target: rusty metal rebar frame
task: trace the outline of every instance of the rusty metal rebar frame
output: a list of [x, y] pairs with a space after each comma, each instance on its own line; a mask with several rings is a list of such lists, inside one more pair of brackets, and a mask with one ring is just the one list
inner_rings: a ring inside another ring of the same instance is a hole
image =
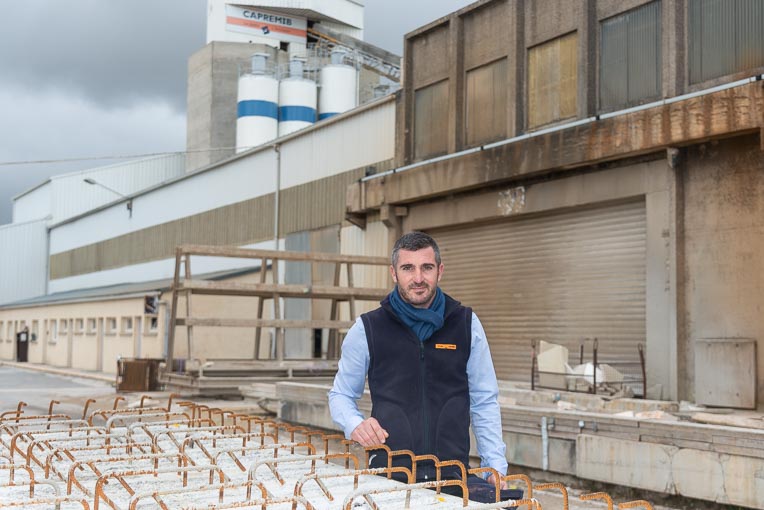
[[533, 499], [533, 485], [531, 479], [527, 475], [523, 474], [513, 474], [509, 475], [502, 476], [501, 480], [507, 482], [519, 480], [523, 481], [526, 485], [527, 499]]
[[31, 499], [23, 501], [5, 502], [0, 502], [0, 508], [4, 508], [23, 507], [35, 505], [53, 505], [57, 510], [62, 503], [79, 503], [84, 510], [90, 510], [90, 506], [87, 500], [68, 497], [55, 497], [53, 498], [43, 498]]
[[265, 509], [270, 505], [282, 505], [286, 503], [292, 503], [292, 510], [297, 510], [297, 504], [302, 505], [305, 510], [315, 510], [314, 506], [304, 498], [295, 496], [264, 500], [253, 500], [249, 501], [216, 505], [213, 504], [202, 507], [192, 506], [184, 510], [222, 510], [248, 508], [246, 507]]
[[[220, 432], [219, 438], [226, 438], [235, 437], [240, 430], [244, 434], [244, 429], [240, 426], [216, 426], [190, 428], [182, 430], [165, 429], [157, 432], [151, 442], [157, 443], [162, 436], [166, 435], [171, 442], [179, 449], [180, 449], [183, 440], [179, 441], [175, 436], [176, 433], [181, 432], [192, 434], [200, 432], [206, 432], [215, 431]], [[227, 431], [233, 431], [233, 434], [223, 434]], [[213, 439], [213, 448], [215, 444]]]
[[[240, 452], [244, 455], [248, 452], [273, 450], [273, 459], [278, 459], [278, 449], [290, 449], [291, 452], [295, 448], [302, 447], [306, 447], [311, 455], [315, 455], [315, 447], [307, 443], [283, 443], [277, 444], [273, 444], [256, 446], [239, 447], [235, 447], [218, 450], [213, 458], [207, 455], [213, 465], [218, 465], [219, 457], [223, 455], [228, 455], [242, 472], [248, 471], [246, 466], [236, 457], [235, 453]], [[344, 457], [345, 454], [331, 454]], [[356, 464], [359, 462], [356, 457]]]
[[[41, 439], [34, 439], [27, 447], [27, 455], [24, 462], [29, 466], [33, 460], [38, 466], [43, 467], [42, 461], [35, 456], [32, 446], [38, 447], [41, 452], [53, 451], [59, 448], [64, 448], [61, 443], [78, 443], [84, 440], [87, 441], [85, 447], [98, 446], [89, 444], [98, 439], [102, 439], [107, 442], [114, 438], [120, 441], [115, 444], [120, 445], [126, 445], [121, 441], [127, 439], [123, 436], [113, 436], [100, 435], [96, 436], [91, 436], [87, 437], [77, 436]], [[101, 445], [100, 448], [105, 448], [109, 445]], [[72, 449], [80, 447], [76, 444]], [[118, 447], [112, 445], [112, 449]], [[111, 441], [107, 444], [111, 445]]]
[[51, 471], [63, 481], [66, 481], [66, 477], [57, 470], [53, 464], [54, 460], [63, 460], [64, 455], [72, 462], [79, 460], [88, 460], [86, 459], [77, 459], [72, 452], [96, 452], [103, 451], [107, 455], [111, 455], [112, 450], [124, 449], [127, 455], [132, 448], [137, 448], [143, 455], [147, 452], [143, 448], [147, 448], [153, 453], [164, 453], [162, 450], [156, 451], [151, 450], [155, 446], [151, 443], [118, 443], [104, 446], [98, 445], [67, 448], [60, 447], [53, 450], [46, 458], [44, 470], [44, 474], [45, 478], [50, 478]]
[[134, 496], [135, 492], [126, 481], [124, 478], [150, 475], [156, 477], [160, 474], [172, 473], [176, 473], [180, 476], [182, 472], [183, 487], [187, 486], [189, 472], [202, 472], [209, 471], [210, 475], [209, 484], [212, 484], [214, 479], [214, 473], [218, 474], [220, 481], [220, 485], [225, 484], [225, 474], [216, 466], [188, 466], [183, 467], [153, 470], [133, 470], [107, 473], [99, 477], [95, 485], [94, 510], [98, 510], [101, 499], [114, 510], [120, 510], [108, 496], [104, 493], [104, 487], [108, 482], [109, 479], [116, 479], [128, 493], [130, 497]]
[[[306, 474], [311, 474], [316, 472], [316, 461], [326, 460], [326, 455], [308, 455], [304, 456], [285, 457], [259, 460], [252, 464], [248, 470], [247, 479], [250, 480], [255, 479], [257, 470], [260, 466], [267, 466], [281, 486], [285, 483], [275, 466], [279, 464], [305, 462], [310, 461], [311, 465], [310, 471]], [[341, 457], [345, 454], [332, 454], [331, 456]], [[300, 443], [303, 445], [313, 447], [307, 443]]]
[[533, 510], [543, 510], [541, 504], [534, 498], [524, 498], [526, 499], [500, 501], [493, 503], [475, 503], [471, 502], [468, 506], [462, 508], [462, 510], [488, 510], [495, 509], [497, 510], [509, 508], [508, 504], [514, 508], [526, 505]]
[[618, 504], [618, 510], [624, 509], [639, 508], [644, 508], [647, 510], [653, 510], [652, 505], [648, 502], [644, 500], [637, 500]]
[[468, 506], [468, 490], [465, 482], [461, 480], [442, 480], [440, 481], [433, 481], [410, 484], [403, 484], [399, 487], [391, 487], [371, 489], [368, 488], [358, 489], [350, 493], [343, 501], [342, 506], [343, 510], [352, 510], [352, 505], [356, 498], [370, 496], [377, 494], [400, 492], [406, 492], [406, 496], [404, 509], [409, 509], [410, 505], [411, 491], [418, 489], [430, 489], [449, 486], [459, 486], [462, 491], [463, 508]]
[[386, 474], [391, 471], [394, 473], [402, 473], [406, 475], [409, 483], [414, 483], [413, 473], [404, 467], [398, 467], [386, 468], [376, 468], [358, 469], [348, 472], [322, 474], [317, 472], [305, 475], [299, 479], [295, 486], [294, 491], [294, 496], [302, 496], [302, 489], [307, 482], [314, 480], [330, 502], [335, 499], [323, 482], [325, 479], [349, 477], [353, 477], [353, 490], [357, 490], [360, 476]]
[[[176, 494], [185, 494], [193, 492], [210, 491], [218, 491], [219, 503], [224, 503], [225, 493], [225, 489], [232, 489], [247, 488], [249, 495], [253, 485], [260, 489], [263, 500], [268, 500], [270, 497], [266, 487], [262, 484], [258, 482], [247, 481], [240, 483], [231, 483], [219, 485], [211, 485], [203, 487], [160, 490], [136, 494], [131, 497], [129, 504], [129, 510], [136, 510], [139, 500], [145, 498], [153, 498], [156, 503], [164, 510], [170, 509], [161, 498], [163, 496], [168, 496]], [[247, 500], [252, 499], [248, 495]]]
[[598, 500], [602, 500], [606, 502], [608, 506], [608, 510], [613, 510], [613, 506], [614, 504], [611, 497], [607, 493], [603, 492], [598, 492], [596, 493], [592, 493], [584, 494], [580, 495], [580, 499], [583, 501]]
[[[106, 433], [104, 429], [100, 427], [83, 427], [81, 428], [74, 428], [59, 430], [49, 430], [43, 429], [39, 430], [18, 432], [11, 437], [10, 451], [12, 458], [15, 457], [15, 452], [18, 451], [22, 458], [27, 459], [20, 447], [17, 444], [20, 438], [26, 437], [31, 440], [31, 443], [40, 443], [45, 442], [37, 436], [61, 434], [68, 434], [64, 437], [74, 437], [74, 432], [86, 432], [85, 437], [77, 436], [79, 440], [87, 440], [91, 437], [90, 432]], [[64, 439], [60, 438], [51, 437], [47, 440]], [[38, 445], [42, 451], [43, 449], [41, 445]]]
[[31, 467], [24, 465], [18, 465], [11, 464], [7, 465], [0, 465], [0, 471], [9, 470], [9, 485], [0, 485], [0, 487], [4, 486], [8, 486], [10, 487], [19, 485], [15, 481], [15, 475], [16, 469], [21, 469], [26, 471], [28, 475], [29, 479], [30, 492], [28, 496], [33, 497], [34, 495], [35, 479], [34, 472]]
[[103, 476], [103, 472], [95, 466], [102, 464], [117, 464], [126, 462], [135, 463], [139, 461], [146, 460], [152, 461], [154, 471], [159, 471], [159, 461], [163, 459], [177, 459], [178, 467], [187, 467], [188, 463], [188, 459], [179, 453], [164, 453], [160, 454], [149, 454], [134, 456], [131, 455], [101, 459], [97, 459], [79, 460], [72, 463], [68, 471], [66, 490], [67, 495], [71, 495], [74, 485], [87, 496], [92, 497], [93, 493], [88, 490], [76, 477], [75, 474], [77, 469], [86, 466], [99, 478]]
[[89, 422], [92, 426], [96, 417], [103, 418], [104, 422], [108, 421], [109, 417], [116, 415], [141, 415], [149, 413], [167, 413], [166, 409], [163, 407], [148, 407], [150, 408], [139, 407], [141, 408], [129, 409], [124, 408], [120, 409], [100, 409], [93, 412], [88, 419]]
[[567, 489], [562, 483], [554, 482], [548, 483], [538, 484], [533, 487], [537, 490], [543, 490], [556, 489], [560, 491], [563, 497], [563, 510], [569, 510], [569, 498]]

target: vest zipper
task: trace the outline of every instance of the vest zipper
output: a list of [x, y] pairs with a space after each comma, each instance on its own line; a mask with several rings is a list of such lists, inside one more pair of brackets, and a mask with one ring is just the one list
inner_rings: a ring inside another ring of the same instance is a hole
[[419, 343], [420, 347], [420, 366], [422, 405], [423, 414], [424, 436], [424, 446], [426, 454], [431, 452], [430, 443], [429, 432], [428, 413], [426, 395], [426, 374], [425, 353], [424, 342], [420, 341]]

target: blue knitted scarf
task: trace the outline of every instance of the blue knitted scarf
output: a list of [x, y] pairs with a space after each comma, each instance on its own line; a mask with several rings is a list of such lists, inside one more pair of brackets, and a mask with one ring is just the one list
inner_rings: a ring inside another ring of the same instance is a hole
[[416, 334], [420, 341], [424, 341], [431, 337], [433, 333], [442, 327], [444, 323], [445, 301], [445, 297], [440, 288], [437, 288], [435, 298], [428, 308], [418, 308], [404, 301], [399, 294], [397, 286], [389, 295], [389, 301], [393, 309], [399, 318]]

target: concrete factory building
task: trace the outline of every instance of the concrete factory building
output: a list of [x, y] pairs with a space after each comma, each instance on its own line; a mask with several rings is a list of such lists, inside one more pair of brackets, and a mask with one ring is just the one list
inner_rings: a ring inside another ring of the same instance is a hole
[[[237, 81], [273, 65], [274, 81], [292, 78], [290, 65], [313, 42], [327, 45], [318, 65], [332, 65], [331, 50], [343, 50], [357, 70], [356, 91], [374, 76], [396, 77], [391, 56], [362, 43], [362, 6], [357, 2], [257, 2], [264, 14], [254, 15], [249, 2], [211, 2], [207, 46], [191, 58], [189, 69], [188, 154], [185, 173], [73, 216], [53, 220], [29, 217], [0, 231], [31, 229], [45, 261], [36, 263], [30, 282], [49, 274], [35, 295], [5, 296], [0, 311], [0, 359], [15, 358], [15, 334], [27, 325], [38, 340], [30, 348], [30, 361], [113, 372], [116, 356], [160, 357], [166, 355], [167, 311], [177, 246], [184, 243], [384, 256], [401, 232], [424, 229], [439, 241], [445, 263], [444, 290], [473, 307], [487, 332], [499, 380], [531, 382], [533, 342], [552, 342], [578, 354], [582, 340], [588, 358], [596, 339], [600, 363], [645, 368], [642, 384], [631, 389], [638, 397], [752, 409], [764, 407], [764, 259], [764, 137], [764, 2], [742, 0], [482, 0], [405, 35], [401, 90], [377, 99], [359, 97], [356, 107], [282, 136], [237, 153]], [[652, 442], [622, 432], [631, 455], [665, 459], [660, 468], [607, 470], [599, 452], [620, 446], [592, 431], [585, 442], [575, 438], [580, 428], [552, 438], [552, 470], [597, 480], [761, 508], [761, 485], [731, 483], [737, 474], [764, 471], [764, 449], [755, 441], [707, 446], [704, 439], [678, 441], [675, 430]], [[506, 412], [504, 425], [510, 463], [540, 468], [538, 426], [513, 425], [514, 413]], [[212, 258], [193, 270], [225, 281], [258, 282], [268, 267]], [[241, 330], [226, 338], [202, 331], [195, 338], [209, 358], [255, 349], [251, 332]], [[287, 357], [327, 357], [327, 336], [319, 331], [318, 350], [310, 333], [287, 338]], [[280, 268], [281, 282], [319, 285], [333, 276], [298, 265]], [[681, 467], [707, 466], [725, 484], [700, 486], [682, 477]], [[288, 33], [303, 42], [271, 40], [251, 29], [294, 18]], [[286, 301], [285, 318], [325, 318], [326, 307]], [[386, 286], [384, 269], [355, 272], [356, 286]], [[227, 314], [227, 302], [210, 296], [201, 304], [212, 314]], [[254, 110], [271, 116], [266, 98], [243, 98]], [[15, 199], [23, 209], [32, 192]], [[173, 356], [185, 357], [182, 341]]]

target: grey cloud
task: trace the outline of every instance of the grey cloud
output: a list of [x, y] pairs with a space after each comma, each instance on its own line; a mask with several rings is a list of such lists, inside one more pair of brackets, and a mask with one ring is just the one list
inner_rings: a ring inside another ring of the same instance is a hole
[[8, 70], [2, 74], [2, 81], [23, 85], [30, 90], [62, 89], [89, 97], [92, 101], [109, 108], [133, 105], [145, 100], [164, 100], [180, 113], [185, 106], [186, 63], [189, 56], [204, 45], [206, 29], [206, 0], [132, 0], [128, 2], [97, 0], [82, 0], [74, 2], [63, 2], [55, 0], [36, 0], [21, 2], [4, 2], [0, 26], [0, 32], [3, 42], [0, 46], [0, 69]]

